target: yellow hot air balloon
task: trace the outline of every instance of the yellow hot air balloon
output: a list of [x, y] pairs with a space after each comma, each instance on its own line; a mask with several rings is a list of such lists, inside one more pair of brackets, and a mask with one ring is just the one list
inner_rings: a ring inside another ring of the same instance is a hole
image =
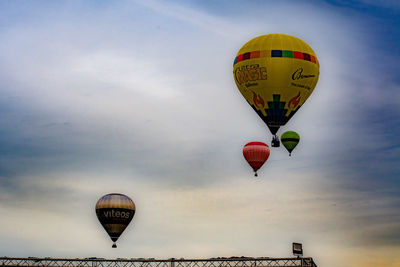
[[317, 83], [319, 75], [319, 64], [316, 55], [310, 46], [303, 41], [295, 37], [283, 34], [270, 34], [257, 37], [246, 43], [239, 51], [234, 61], [233, 69], [234, 79], [239, 90], [243, 96], [251, 106], [267, 125], [274, 137], [271, 145], [275, 147], [279, 146], [279, 140], [276, 134], [280, 126], [285, 125], [288, 121], [299, 109], [304, 103], [313, 91]]

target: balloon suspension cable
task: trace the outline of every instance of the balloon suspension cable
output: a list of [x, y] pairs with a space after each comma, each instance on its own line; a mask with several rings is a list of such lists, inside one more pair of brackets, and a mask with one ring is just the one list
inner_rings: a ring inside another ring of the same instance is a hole
[[115, 242], [114, 242], [112, 246], [112, 248], [117, 248], [117, 246]]
[[290, 151], [289, 156], [291, 156], [291, 152]]

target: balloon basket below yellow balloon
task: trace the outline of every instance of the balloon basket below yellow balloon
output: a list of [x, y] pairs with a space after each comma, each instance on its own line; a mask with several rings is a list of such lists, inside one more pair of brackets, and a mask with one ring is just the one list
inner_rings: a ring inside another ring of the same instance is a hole
[[271, 142], [271, 147], [280, 147], [280, 143], [279, 139], [277, 135], [273, 135], [273, 138]]

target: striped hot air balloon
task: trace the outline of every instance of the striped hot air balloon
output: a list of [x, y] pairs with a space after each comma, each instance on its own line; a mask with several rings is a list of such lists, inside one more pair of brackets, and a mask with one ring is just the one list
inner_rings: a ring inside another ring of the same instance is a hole
[[296, 147], [300, 140], [300, 138], [299, 134], [293, 131], [285, 131], [281, 136], [281, 141], [282, 143], [288, 151], [289, 152], [289, 156], [291, 156], [291, 153], [295, 147]]
[[104, 228], [114, 243], [112, 247], [115, 248], [117, 247], [115, 243], [131, 221], [135, 213], [136, 208], [134, 202], [127, 196], [122, 194], [116, 193], [112, 193], [102, 196], [97, 202], [95, 210], [96, 210], [96, 214], [101, 224]]
[[253, 169], [256, 177], [258, 176], [257, 171], [265, 163], [268, 158], [270, 154], [270, 150], [267, 144], [266, 144], [262, 142], [249, 142], [244, 146], [243, 151], [243, 155], [246, 160]]

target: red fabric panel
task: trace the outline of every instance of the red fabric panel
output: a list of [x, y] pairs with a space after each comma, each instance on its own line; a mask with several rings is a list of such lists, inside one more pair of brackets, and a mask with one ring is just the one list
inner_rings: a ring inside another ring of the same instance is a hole
[[294, 51], [293, 54], [294, 58], [301, 59], [305, 58], [303, 57], [303, 53], [298, 51]]

